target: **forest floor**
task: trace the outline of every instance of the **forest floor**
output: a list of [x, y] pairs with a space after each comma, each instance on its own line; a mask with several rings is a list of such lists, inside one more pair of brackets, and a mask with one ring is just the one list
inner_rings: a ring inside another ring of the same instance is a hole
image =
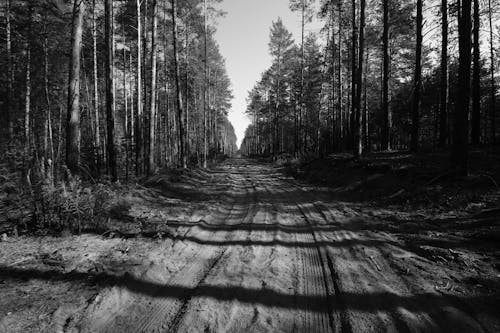
[[398, 153], [371, 154], [358, 161], [342, 154], [303, 163], [288, 162], [281, 166], [242, 159], [229, 160], [210, 170], [176, 171], [150, 178], [139, 185], [128, 185], [122, 199], [129, 203], [128, 208], [107, 222], [107, 231], [93, 234], [47, 236], [28, 234], [19, 236], [5, 235], [0, 239], [0, 332], [385, 332], [500, 332], [500, 157], [498, 151], [473, 151], [472, 176], [459, 180], [442, 171], [445, 158], [442, 154], [415, 156]]

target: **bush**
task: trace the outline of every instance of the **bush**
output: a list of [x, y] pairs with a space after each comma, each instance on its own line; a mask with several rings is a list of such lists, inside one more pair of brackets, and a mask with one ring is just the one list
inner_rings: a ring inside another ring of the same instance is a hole
[[103, 184], [93, 185], [86, 185], [77, 177], [69, 177], [68, 182], [62, 182], [56, 185], [51, 184], [45, 181], [35, 186], [33, 192], [34, 228], [46, 228], [57, 231], [68, 229], [72, 232], [80, 232], [88, 230], [102, 230], [107, 217], [107, 213], [113, 197], [113, 191], [107, 186]]

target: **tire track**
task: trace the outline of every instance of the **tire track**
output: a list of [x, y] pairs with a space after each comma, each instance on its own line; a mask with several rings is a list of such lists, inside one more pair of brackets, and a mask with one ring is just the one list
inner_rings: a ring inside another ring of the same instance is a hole
[[[336, 321], [333, 307], [331, 305], [331, 297], [327, 281], [328, 277], [324, 268], [324, 264], [318, 247], [307, 247], [307, 248], [295, 246], [293, 249], [293, 261], [300, 264], [295, 269], [298, 274], [295, 278], [294, 295], [298, 294], [307, 296], [324, 297], [326, 311], [322, 312], [314, 311], [317, 305], [313, 297], [306, 298], [306, 310], [302, 310], [301, 317], [301, 323], [294, 324], [299, 332], [329, 332], [336, 331]], [[274, 186], [281, 191], [285, 191], [287, 201], [291, 203], [295, 202], [298, 214], [293, 214], [299, 217], [301, 213], [303, 218], [309, 225], [309, 220], [302, 212], [301, 208], [296, 199], [295, 195], [286, 189], [286, 182], [280, 181]], [[311, 229], [311, 233], [293, 233], [293, 240], [297, 243], [318, 243]], [[275, 192], [267, 186], [267, 190], [271, 193]], [[283, 207], [277, 207], [281, 210], [287, 210]], [[272, 178], [279, 180], [276, 176]]]
[[[186, 300], [184, 307], [178, 314], [174, 320], [174, 324], [169, 327], [168, 332], [191, 331], [195, 327], [199, 329], [200, 322], [192, 320], [187, 324], [184, 322], [189, 318], [185, 317], [188, 313], [195, 314], [196, 317], [200, 317], [204, 311], [212, 311], [214, 308], [213, 304], [214, 300], [202, 299], [197, 299], [196, 291], [190, 298]], [[219, 275], [225, 271], [220, 268], [231, 264], [236, 256], [240, 259], [251, 257], [252, 247], [244, 247], [240, 250], [241, 246], [227, 246], [224, 259], [214, 264], [210, 271], [200, 283], [197, 289], [201, 288], [205, 285], [211, 285], [208, 280], [224, 281], [225, 277]], [[236, 230], [240, 224], [251, 225], [258, 211], [258, 205], [256, 189], [256, 185], [253, 179], [247, 174], [242, 174], [247, 185], [245, 187], [247, 195], [245, 195], [245, 202], [249, 201], [246, 198], [251, 197], [251, 202], [246, 204], [245, 214], [238, 218], [239, 223], [235, 224]], [[226, 318], [226, 321], [230, 321], [232, 316], [238, 312], [236, 301], [232, 301], [226, 304], [216, 301], [217, 303], [217, 309], [216, 320], [211, 320], [220, 325], [224, 319], [219, 316], [227, 316], [228, 312], [232, 314], [230, 318]], [[255, 231], [250, 228], [245, 228], [245, 230], [238, 233], [231, 231], [228, 232], [232, 239], [239, 236], [246, 241], [250, 241], [252, 235]], [[210, 326], [204, 326], [205, 331], [210, 330]]]
[[[106, 332], [117, 333], [125, 331], [142, 332], [165, 328], [169, 322], [168, 318], [176, 317], [186, 300], [190, 298], [198, 287], [221, 260], [227, 249], [222, 247], [216, 248], [209, 246], [202, 246], [192, 245], [198, 249], [182, 260], [183, 266], [167, 281], [158, 283], [165, 283], [166, 287], [159, 287], [148, 292], [160, 295], [169, 293], [168, 286], [180, 286], [191, 290], [179, 300], [175, 298], [163, 297], [158, 298], [137, 294], [128, 296], [135, 299], [120, 304], [130, 304], [126, 307], [113, 312], [112, 316], [100, 321], [98, 328], [93, 324], [92, 315], [101, 316], [98, 305], [89, 319], [89, 327], [82, 327], [83, 332]], [[242, 200], [238, 200], [238, 193], [233, 193], [228, 195], [237, 198], [231, 202], [226, 214], [221, 215], [220, 219], [229, 224], [234, 220], [239, 220], [242, 213], [240, 208]], [[239, 190], [243, 187], [244, 193], [248, 193], [248, 186], [242, 186], [241, 177], [235, 177], [230, 173], [224, 175], [230, 179], [231, 188]], [[176, 252], [175, 256], [180, 259], [188, 250], [192, 252], [193, 247], [186, 247]], [[161, 269], [156, 265], [141, 275], [141, 279], [146, 279], [149, 273]], [[221, 223], [218, 218], [212, 216], [211, 220]], [[227, 232], [225, 236], [226, 241], [230, 238], [231, 234]], [[107, 297], [114, 297], [114, 293], [110, 293]], [[248, 215], [248, 208], [242, 215]], [[126, 288], [119, 288], [126, 292]], [[186, 234], [192, 231], [191, 227]], [[102, 309], [107, 312], [111, 309]]]
[[[230, 248], [221, 246], [212, 254], [208, 260], [200, 259], [207, 262], [204, 268], [195, 272], [200, 265], [194, 264], [191, 265], [188, 272], [179, 272], [179, 280], [174, 282], [185, 285], [186, 279], [194, 275], [198, 277], [194, 283], [191, 283], [189, 292], [181, 297], [181, 299], [171, 300], [162, 300], [159, 305], [155, 306], [154, 314], [149, 316], [144, 317], [140, 324], [131, 331], [144, 332], [152, 331], [157, 328], [169, 332], [174, 332], [178, 331], [184, 317], [191, 307], [192, 300], [196, 297], [197, 292], [202, 288], [208, 278], [212, 273], [217, 271], [217, 267], [222, 265], [229, 260], [231, 253], [227, 250]], [[230, 226], [232, 221], [242, 221], [246, 224], [255, 209], [254, 204], [245, 204], [243, 199], [248, 197], [249, 188], [253, 188], [253, 184], [248, 185], [249, 178], [243, 177], [245, 186], [238, 182], [238, 188], [243, 188], [245, 193], [241, 200], [237, 200], [230, 215], [225, 220]], [[223, 240], [230, 240], [236, 236], [233, 232], [227, 231]], [[206, 247], [200, 247], [200, 250], [195, 257], [201, 256], [202, 252], [206, 251]], [[239, 210], [239, 206], [244, 206], [244, 211]], [[168, 281], [170, 285], [175, 281]]]

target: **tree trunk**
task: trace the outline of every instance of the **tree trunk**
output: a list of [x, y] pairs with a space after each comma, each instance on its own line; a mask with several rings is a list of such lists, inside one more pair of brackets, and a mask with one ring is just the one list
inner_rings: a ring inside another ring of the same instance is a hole
[[412, 118], [411, 139], [410, 148], [412, 152], [417, 152], [418, 148], [419, 140], [419, 125], [420, 119], [421, 97], [422, 75], [422, 28], [423, 20], [422, 9], [423, 5], [422, 0], [417, 0], [417, 20], [416, 43], [415, 67], [414, 84], [414, 93], [412, 113]]
[[[279, 147], [279, 136], [278, 138], [279, 132], [279, 118], [280, 96], [280, 86], [281, 82], [280, 78], [281, 74], [281, 59], [279, 54], [278, 59], [277, 87], [276, 96], [276, 100], [274, 114], [274, 126], [273, 149], [273, 159], [276, 160], [277, 158]], [[277, 52], [281, 52], [280, 50]]]
[[137, 75], [136, 83], [137, 87], [136, 90], [137, 106], [136, 133], [135, 147], [136, 151], [136, 176], [140, 175], [142, 170], [143, 148], [143, 134], [144, 136], [143, 127], [143, 110], [142, 87], [142, 48], [141, 44], [142, 40], [141, 9], [141, 0], [136, 0], [137, 18]]
[[442, 27], [441, 59], [440, 68], [440, 98], [439, 121], [439, 146], [444, 148], [447, 138], [447, 124], [448, 102], [448, 5], [447, 0], [441, 0]]
[[[130, 134], [129, 119], [133, 118], [133, 112], [131, 112], [132, 116], [129, 116], [129, 107], [127, 83], [127, 62], [126, 49], [127, 48], [123, 47], [122, 52], [123, 66], [122, 85], [123, 89], [124, 107], [124, 114], [125, 118], [124, 122], [125, 156], [125, 177], [128, 182], [129, 174], [129, 160], [130, 140], [129, 142]], [[125, 26], [123, 18], [122, 21], [122, 35], [125, 36]]]
[[333, 2], [331, 2], [330, 14], [331, 18], [331, 35], [332, 33], [331, 41], [332, 45], [331, 46], [331, 64], [332, 68], [331, 85], [332, 85], [331, 90], [331, 121], [332, 119], [331, 128], [331, 152], [335, 151], [336, 135], [336, 123], [335, 94], [336, 84], [335, 79], [336, 73], [335, 69], [336, 63], [336, 51], [334, 21], [335, 8]]
[[458, 82], [458, 88], [456, 100], [456, 105], [454, 113], [453, 139], [452, 156], [452, 166], [456, 169], [457, 175], [465, 176], [468, 172], [468, 117], [470, 97], [471, 42], [471, 4], [470, 0], [459, 0], [459, 6], [460, 8], [458, 18], [459, 42], [459, 59]]
[[493, 41], [493, 36], [492, 13], [491, 0], [488, 0], [488, 6], [490, 41], [490, 100], [491, 98], [490, 105], [490, 127], [491, 143], [495, 145], [496, 137], [496, 119], [495, 115], [496, 109], [496, 97], [495, 72], [495, 63]]
[[187, 160], [185, 154], [184, 134], [183, 119], [183, 108], [180, 87], [179, 66], [178, 62], [177, 39], [177, 30], [176, 17], [177, 13], [176, 8], [176, 0], [171, 0], [172, 16], [172, 35], [173, 53], [174, 59], [175, 81], [175, 98], [178, 116], [179, 140], [179, 163], [183, 168], [187, 168]]
[[343, 125], [344, 120], [343, 113], [343, 91], [342, 68], [342, 19], [341, 21], [342, 13], [342, 0], [338, 0], [338, 44], [338, 56], [337, 60], [338, 64], [337, 63], [338, 69], [338, 96], [337, 94], [338, 101], [339, 123], [339, 148], [341, 149], [343, 144], [344, 134], [344, 123]]
[[358, 78], [357, 71], [358, 59], [357, 55], [358, 43], [358, 31], [356, 13], [356, 0], [352, 0], [352, 20], [351, 57], [352, 55], [351, 64], [351, 110], [350, 119], [351, 123], [349, 128], [351, 133], [350, 138], [351, 143], [356, 156], [358, 152], [357, 142], [358, 143], [357, 137], [358, 125], [357, 116], [358, 112], [357, 107], [358, 106], [357, 99], [357, 90]]
[[154, 173], [156, 167], [155, 162], [155, 140], [156, 100], [156, 87], [157, 65], [157, 20], [157, 1], [153, 0], [152, 8], [153, 12], [152, 27], [151, 50], [151, 72], [150, 115], [149, 131], [148, 172], [150, 174]]
[[190, 124], [189, 114], [190, 110], [189, 109], [189, 27], [186, 21], [185, 32], [185, 45], [186, 43], [184, 56], [185, 70], [184, 76], [185, 82], [184, 92], [185, 104], [185, 122], [184, 126], [185, 130], [185, 151], [186, 159], [189, 159], [190, 153], [190, 129], [189, 122]]
[[480, 127], [481, 115], [481, 107], [480, 103], [481, 93], [480, 73], [481, 69], [480, 58], [480, 25], [479, 0], [473, 0], [474, 7], [473, 14], [473, 20], [474, 24], [473, 31], [473, 67], [472, 90], [472, 102], [471, 125], [471, 138], [472, 144], [477, 145], [480, 143], [480, 139], [481, 131]]
[[26, 153], [29, 154], [30, 139], [31, 135], [30, 134], [30, 127], [31, 105], [31, 50], [29, 36], [26, 45], [26, 63], [25, 82], [26, 86], [25, 95], [25, 106], [24, 129], [24, 138]]
[[13, 79], [12, 60], [11, 34], [11, 21], [10, 17], [11, 7], [11, 0], [7, 0], [6, 25], [6, 41], [7, 63], [7, 92], [5, 109], [6, 111], [5, 119], [7, 123], [8, 131], [8, 138], [11, 140], [14, 136], [13, 116], [11, 108], [12, 108]]
[[112, 181], [117, 181], [117, 169], [115, 141], [115, 128], [114, 79], [114, 33], [113, 0], [105, 0], [105, 28], [106, 50], [106, 58], [105, 62], [106, 74], [106, 106], [107, 140], [107, 144], [108, 166]]
[[207, 90], [208, 72], [207, 37], [208, 32], [207, 17], [207, 0], [204, 0], [204, 72], [203, 95], [203, 141], [204, 139], [203, 146], [203, 167], [207, 168], [208, 147], [207, 128]]
[[383, 0], [383, 34], [382, 38], [383, 46], [383, 77], [382, 81], [383, 86], [382, 101], [382, 115], [383, 119], [381, 135], [381, 150], [390, 150], [390, 121], [389, 98], [389, 52], [389, 17], [388, 4], [389, 0]]
[[101, 155], [100, 151], [101, 147], [100, 140], [100, 118], [99, 111], [98, 72], [97, 47], [97, 29], [96, 16], [97, 18], [96, 0], [93, 0], [92, 23], [93, 50], [93, 66], [94, 88], [94, 120], [95, 118], [94, 127], [94, 140], [95, 160], [98, 174], [100, 171], [100, 163]]
[[54, 175], [54, 152], [53, 137], [52, 126], [51, 105], [49, 91], [49, 73], [48, 50], [48, 39], [46, 33], [43, 45], [44, 55], [44, 91], [47, 108], [46, 119], [47, 117], [48, 145], [48, 153], [46, 150], [46, 158], [49, 168], [49, 172], [48, 174], [50, 183], [53, 183]]
[[364, 150], [369, 152], [371, 148], [370, 147], [370, 143], [369, 134], [370, 136], [369, 127], [369, 114], [367, 104], [367, 73], [369, 73], [369, 50], [367, 47], [366, 51], [365, 62], [365, 66], [363, 84], [364, 95], [363, 102], [363, 109], [362, 113], [363, 117], [362, 122], [362, 131]]
[[[301, 80], [300, 84], [299, 107], [299, 113], [301, 120], [304, 116], [303, 98], [304, 92], [304, 68], [305, 52], [304, 48], [305, 28], [305, 0], [302, 0], [301, 17], [301, 63], [300, 61], [301, 69]], [[301, 135], [302, 131], [304, 131], [302, 122], [299, 122], [299, 138]], [[305, 139], [301, 151], [305, 154]], [[305, 138], [305, 133], [304, 136]]]
[[363, 73], [364, 51], [365, 10], [366, 4], [366, 0], [360, 0], [360, 16], [359, 39], [359, 52], [357, 74], [356, 108], [355, 106], [356, 111], [355, 138], [356, 136], [355, 145], [355, 155], [360, 156], [363, 152], [363, 127], [361, 105], [361, 100], [363, 81]]
[[85, 2], [80, 0], [74, 0], [72, 31], [72, 39], [71, 41], [72, 49], [69, 72], [67, 125], [66, 152], [66, 163], [69, 170], [74, 174], [79, 173], [80, 143], [80, 60], [83, 26], [83, 16], [85, 8]]

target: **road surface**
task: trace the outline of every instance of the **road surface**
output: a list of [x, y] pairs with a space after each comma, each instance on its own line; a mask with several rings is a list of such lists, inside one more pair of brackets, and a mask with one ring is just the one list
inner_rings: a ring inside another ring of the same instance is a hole
[[126, 283], [105, 289], [88, 309], [80, 327], [83, 332], [440, 332], [477, 332], [486, 331], [465, 300], [444, 297], [431, 281], [413, 271], [413, 267], [426, 264], [425, 260], [400, 246], [400, 242], [388, 233], [362, 227], [370, 216], [344, 203], [329, 199], [328, 193], [297, 183], [270, 166], [236, 158], [225, 163], [211, 174], [216, 184], [226, 187], [224, 204], [216, 212], [196, 221], [167, 221], [167, 237], [175, 241], [152, 254], [146, 270], [139, 276], [129, 276]]

